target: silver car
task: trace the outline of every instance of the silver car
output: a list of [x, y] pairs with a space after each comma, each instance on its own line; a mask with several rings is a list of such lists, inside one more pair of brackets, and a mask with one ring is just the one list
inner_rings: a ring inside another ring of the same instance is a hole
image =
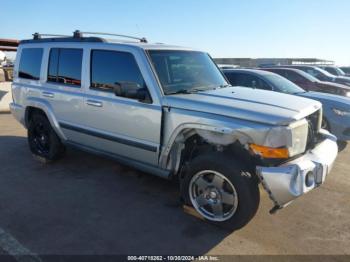
[[192, 206], [204, 218], [213, 223], [235, 229], [241, 228], [253, 218], [259, 206], [260, 197], [258, 185], [260, 181], [273, 202], [272, 212], [284, 207], [300, 196], [321, 185], [331, 170], [338, 151], [335, 137], [321, 128], [322, 112], [321, 103], [309, 99], [283, 94], [231, 86], [207, 53], [187, 48], [158, 44], [149, 44], [144, 38], [131, 41], [109, 40], [94, 36], [86, 36], [77, 30], [73, 37], [42, 38], [40, 34], [35, 34], [34, 39], [22, 41], [19, 45], [14, 73], [12, 113], [28, 131], [28, 141], [31, 151], [36, 157], [46, 162], [56, 160], [63, 156], [67, 146], [72, 146], [83, 150], [113, 158], [123, 163], [164, 178], [179, 180], [181, 197], [186, 205]]

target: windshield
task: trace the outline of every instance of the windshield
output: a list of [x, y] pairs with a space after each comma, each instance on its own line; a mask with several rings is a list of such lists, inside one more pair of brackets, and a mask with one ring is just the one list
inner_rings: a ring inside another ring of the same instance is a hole
[[178, 93], [182, 93], [214, 89], [220, 87], [226, 86], [228, 85], [220, 70], [216, 66], [208, 54], [202, 52], [190, 51], [180, 51], [174, 50], [170, 51], [162, 50], [152, 50], [148, 52], [161, 84], [164, 92], [167, 95]]
[[268, 74], [264, 75], [265, 79], [270, 82], [273, 86], [275, 91], [281, 92], [289, 94], [305, 93], [305, 90], [299, 87], [290, 81], [278, 75], [272, 74]]

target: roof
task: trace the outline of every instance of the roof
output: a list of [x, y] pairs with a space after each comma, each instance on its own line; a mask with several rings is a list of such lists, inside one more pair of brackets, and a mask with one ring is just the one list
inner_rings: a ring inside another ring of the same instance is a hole
[[3, 51], [16, 51], [17, 49], [17, 47], [19, 43], [19, 41], [14, 39], [0, 39], [0, 50]]
[[0, 45], [12, 47], [17, 47], [19, 43], [19, 41], [15, 39], [0, 39]]

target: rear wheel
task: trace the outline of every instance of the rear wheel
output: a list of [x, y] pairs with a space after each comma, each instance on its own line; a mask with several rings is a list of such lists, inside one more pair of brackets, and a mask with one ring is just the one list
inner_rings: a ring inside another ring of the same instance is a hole
[[63, 156], [65, 149], [59, 138], [51, 126], [50, 123], [45, 115], [41, 113], [35, 113], [31, 118], [28, 128], [28, 141], [30, 149], [34, 156], [42, 162], [48, 162], [59, 159]]
[[242, 167], [239, 163], [235, 162], [232, 158], [220, 153], [213, 153], [206, 155], [200, 156], [196, 158], [191, 162], [183, 180], [182, 193], [184, 199], [187, 205], [193, 206], [198, 213], [209, 222], [234, 230], [241, 228], [247, 224], [252, 219], [256, 213], [260, 202], [260, 196], [257, 181], [244, 171]]

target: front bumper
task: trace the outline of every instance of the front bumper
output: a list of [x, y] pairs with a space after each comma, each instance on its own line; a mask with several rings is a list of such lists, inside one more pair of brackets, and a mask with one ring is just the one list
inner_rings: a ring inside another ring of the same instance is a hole
[[296, 159], [277, 167], [257, 167], [257, 174], [261, 181], [264, 188], [268, 193], [275, 205], [271, 212], [275, 211], [284, 207], [300, 196], [318, 187], [324, 183], [326, 177], [330, 172], [338, 153], [337, 138], [326, 131], [322, 130], [322, 135], [324, 136], [324, 140], [313, 149], [309, 151], [299, 158]]

